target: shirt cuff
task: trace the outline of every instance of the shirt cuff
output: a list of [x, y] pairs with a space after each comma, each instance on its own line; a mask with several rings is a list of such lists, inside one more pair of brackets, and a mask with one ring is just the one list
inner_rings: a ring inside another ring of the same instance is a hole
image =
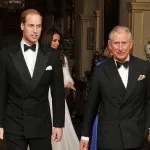
[[84, 140], [89, 141], [89, 137], [81, 136], [81, 140]]

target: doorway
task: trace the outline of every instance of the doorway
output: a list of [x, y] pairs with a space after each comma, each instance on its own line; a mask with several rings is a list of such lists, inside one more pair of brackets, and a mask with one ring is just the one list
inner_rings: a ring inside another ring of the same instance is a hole
[[108, 37], [109, 33], [113, 27], [119, 24], [119, 12], [120, 0], [104, 0], [104, 47], [108, 46], [107, 45]]

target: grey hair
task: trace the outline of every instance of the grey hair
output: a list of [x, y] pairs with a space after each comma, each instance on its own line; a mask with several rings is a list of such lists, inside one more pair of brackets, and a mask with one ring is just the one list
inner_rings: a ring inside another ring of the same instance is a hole
[[109, 36], [109, 40], [112, 40], [113, 36], [113, 35], [115, 32], [119, 34], [123, 32], [126, 32], [128, 35], [128, 40], [132, 41], [132, 36], [129, 28], [124, 26], [116, 26], [110, 31]]

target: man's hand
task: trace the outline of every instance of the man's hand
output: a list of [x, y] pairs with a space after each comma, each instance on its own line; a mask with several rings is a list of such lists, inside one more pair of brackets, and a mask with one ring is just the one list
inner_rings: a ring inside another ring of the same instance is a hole
[[80, 143], [80, 150], [88, 150], [89, 145], [89, 141], [85, 140], [82, 140], [81, 138]]
[[4, 138], [4, 129], [2, 128], [0, 128], [0, 140], [3, 140]]
[[54, 128], [53, 133], [53, 141], [58, 142], [61, 140], [63, 133], [63, 129], [61, 128]]

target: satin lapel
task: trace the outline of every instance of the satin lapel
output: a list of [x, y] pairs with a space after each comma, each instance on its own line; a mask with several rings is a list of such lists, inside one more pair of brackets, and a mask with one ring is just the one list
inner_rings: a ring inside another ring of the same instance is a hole
[[138, 78], [138, 77], [140, 73], [138, 69], [138, 63], [137, 65], [136, 61], [132, 55], [130, 58], [129, 66], [129, 70], [128, 81], [126, 92], [124, 98], [124, 102], [127, 100], [132, 93], [132, 92], [136, 85], [138, 81], [137, 82]]
[[31, 77], [28, 69], [24, 58], [21, 50], [21, 47], [19, 46], [17, 47], [16, 45], [16, 49], [18, 49], [18, 50], [14, 52], [10, 52], [9, 54], [17, 70], [21, 76], [24, 82], [27, 84], [30, 79], [31, 81]]
[[114, 58], [111, 58], [105, 62], [109, 64], [105, 65], [104, 66], [105, 70], [104, 68], [106, 74], [113, 86], [114, 91], [117, 92], [118, 97], [119, 95], [123, 95], [122, 94], [125, 90], [125, 88], [120, 76], [115, 63], [113, 59]]
[[36, 62], [33, 75], [31, 83], [32, 89], [32, 90], [36, 87], [40, 80], [44, 72], [47, 65], [47, 64], [49, 57], [50, 52], [45, 52], [45, 53], [40, 49], [42, 48], [39, 48]]

